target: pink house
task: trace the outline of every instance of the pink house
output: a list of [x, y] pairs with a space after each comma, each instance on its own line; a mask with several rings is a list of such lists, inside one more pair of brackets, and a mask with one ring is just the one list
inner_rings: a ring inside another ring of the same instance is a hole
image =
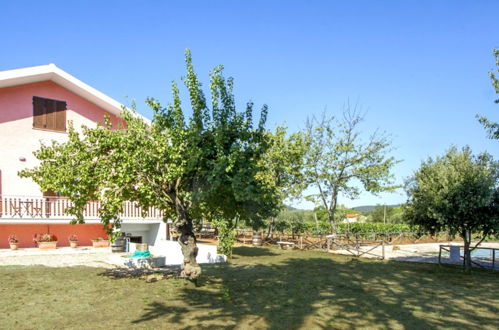
[[[53, 140], [61, 142], [67, 138], [68, 121], [72, 121], [75, 128], [79, 129], [82, 125], [93, 126], [104, 121], [104, 116], [108, 114], [114, 127], [118, 128], [124, 122], [120, 117], [122, 105], [118, 102], [72, 76], [52, 64], [0, 72], [0, 248], [8, 247], [7, 237], [13, 233], [19, 238], [21, 247], [33, 247], [32, 236], [36, 233], [51, 233], [59, 237], [59, 246], [68, 245], [67, 237], [75, 233], [79, 238], [79, 245], [91, 245], [90, 238], [106, 236], [99, 220], [99, 206], [95, 203], [88, 203], [86, 213], [86, 225], [69, 225], [71, 217], [64, 212], [68, 201], [54, 192], [41, 191], [38, 185], [29, 179], [18, 177], [17, 171], [37, 165], [37, 161], [32, 153], [40, 147], [40, 143], [49, 143]], [[166, 227], [158, 210], [150, 209], [146, 218], [140, 217], [140, 210], [134, 203], [125, 203], [121, 217], [124, 221], [121, 231], [129, 234], [134, 242], [143, 242], [153, 245], [166, 238]]]

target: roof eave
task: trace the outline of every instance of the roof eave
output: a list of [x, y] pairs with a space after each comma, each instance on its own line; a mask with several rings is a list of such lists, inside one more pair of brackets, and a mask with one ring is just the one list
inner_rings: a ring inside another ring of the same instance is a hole
[[[67, 73], [53, 64], [44, 65], [26, 68], [4, 71], [0, 72], [0, 88], [9, 87], [44, 81], [52, 81], [65, 88], [114, 115], [121, 117], [121, 113], [124, 106], [117, 101]], [[140, 117], [147, 122], [151, 122], [146, 118], [137, 114]]]

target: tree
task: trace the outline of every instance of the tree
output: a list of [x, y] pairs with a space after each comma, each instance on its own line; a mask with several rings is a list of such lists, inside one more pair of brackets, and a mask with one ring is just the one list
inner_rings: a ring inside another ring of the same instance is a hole
[[379, 203], [369, 215], [370, 221], [375, 222], [398, 223], [403, 223], [403, 208], [399, 206], [395, 207], [386, 205], [379, 205]]
[[210, 74], [211, 110], [209, 107], [192, 64], [191, 53], [187, 49], [186, 56], [187, 75], [183, 80], [188, 91], [192, 114], [189, 120], [185, 119], [178, 87], [174, 81], [172, 85], [173, 102], [165, 108], [155, 99], [149, 98], [146, 103], [155, 111], [152, 123], [146, 123], [132, 112], [124, 111], [123, 116], [126, 121], [126, 129], [111, 130], [109, 123], [104, 127], [84, 128], [81, 136], [71, 127], [68, 134], [69, 139], [66, 143], [43, 146], [34, 154], [42, 162], [38, 167], [20, 172], [21, 176], [30, 177], [41, 186], [42, 190], [50, 189], [68, 197], [74, 205], [67, 212], [75, 216], [75, 222], [84, 222], [83, 211], [88, 200], [100, 200], [100, 212], [105, 228], [120, 227], [119, 215], [124, 201], [136, 201], [145, 209], [152, 206], [164, 211], [164, 220], [172, 219], [180, 234], [179, 241], [184, 258], [182, 275], [194, 281], [202, 272], [196, 261], [197, 251], [196, 240], [193, 230], [193, 221], [214, 218], [229, 221], [240, 219], [259, 222], [273, 212], [277, 205], [274, 189], [261, 179], [264, 169], [260, 164], [269, 146], [264, 127], [268, 108], [263, 106], [258, 124], [253, 124], [253, 103], [248, 103], [245, 112], [237, 112], [233, 92], [233, 78], [225, 79], [222, 73], [224, 67], [218, 66]]
[[303, 167], [303, 158], [306, 147], [303, 135], [299, 131], [288, 136], [286, 127], [278, 126], [274, 133], [267, 131], [266, 136], [270, 145], [265, 155], [262, 159], [262, 167], [266, 170], [261, 172], [261, 179], [275, 189], [271, 190], [276, 194], [271, 198], [277, 201], [278, 205], [274, 213], [269, 220], [267, 238], [270, 236], [275, 228], [275, 218], [276, 214], [285, 208], [284, 202], [288, 199], [298, 198], [304, 187], [302, 171]]
[[[405, 209], [405, 217], [410, 223], [419, 225], [432, 233], [448, 229], [452, 235], [459, 234], [464, 242], [465, 264], [468, 271], [471, 267], [470, 253], [486, 236], [499, 233], [499, 192], [498, 188], [499, 170], [499, 163], [493, 160], [491, 156], [485, 153], [474, 156], [468, 146], [460, 151], [453, 146], [444, 156], [426, 160], [408, 182], [406, 188], [409, 199]], [[481, 239], [471, 250], [471, 233], [481, 235]]]
[[390, 206], [382, 205], [377, 204], [371, 214], [372, 220], [374, 222], [386, 222], [386, 221], [390, 222], [389, 220], [394, 213], [394, 208]]
[[304, 173], [306, 181], [309, 186], [314, 186], [318, 189], [318, 193], [308, 197], [318, 204], [322, 204], [327, 212], [331, 233], [335, 234], [336, 212], [339, 194], [342, 194], [353, 199], [359, 196], [360, 192], [359, 183], [367, 191], [374, 193], [385, 191], [391, 191], [397, 188], [393, 183], [393, 178], [389, 170], [398, 162], [393, 158], [386, 155], [391, 151], [391, 144], [386, 135], [377, 131], [372, 134], [366, 142], [362, 140], [358, 127], [363, 118], [356, 109], [351, 109], [349, 105], [344, 109], [342, 118], [337, 122], [334, 117], [327, 117], [324, 112], [320, 119], [313, 118], [307, 122], [306, 131], [306, 143], [308, 147], [305, 156], [305, 169]]
[[[488, 135], [489, 133], [489, 138], [494, 139], [499, 139], [499, 123], [490, 121], [488, 118], [481, 116], [477, 116], [480, 123], [486, 128]], [[492, 84], [495, 90], [496, 94], [499, 94], [499, 80], [495, 75], [494, 71], [489, 71], [489, 75], [492, 81]], [[496, 59], [497, 71], [499, 75], [499, 49], [494, 49], [493, 54]], [[499, 99], [495, 99], [495, 103], [499, 103]]]

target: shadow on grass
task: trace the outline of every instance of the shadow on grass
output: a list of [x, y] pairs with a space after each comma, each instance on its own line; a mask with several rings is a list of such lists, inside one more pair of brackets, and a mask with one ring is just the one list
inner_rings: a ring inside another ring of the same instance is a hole
[[122, 268], [120, 267], [107, 269], [103, 272], [98, 274], [99, 276], [103, 276], [116, 279], [127, 278], [140, 278], [145, 277], [151, 275], [156, 275], [165, 279], [170, 278], [180, 278], [180, 266], [169, 266], [171, 267], [156, 268], [152, 269], [140, 268]]
[[188, 312], [187, 308], [172, 307], [168, 307], [161, 303], [155, 302], [149, 304], [145, 312], [140, 319], [135, 320], [130, 323], [136, 324], [152, 320], [163, 316], [167, 314], [170, 316], [167, 321], [173, 323], [178, 323], [182, 315]]
[[[200, 288], [186, 287], [181, 289], [178, 298], [187, 304], [189, 313], [175, 305], [169, 306], [155, 302], [149, 305], [143, 316], [132, 323], [164, 317], [182, 324], [196, 324], [196, 326], [185, 326], [184, 330], [207, 325], [214, 328], [248, 327], [281, 329], [308, 328], [332, 328], [378, 327], [387, 328], [427, 328], [444, 327], [448, 328], [481, 327], [488, 325], [498, 325], [497, 316], [498, 310], [491, 301], [498, 301], [494, 294], [497, 282], [482, 282], [476, 274], [468, 277], [452, 267], [391, 262], [367, 261], [344, 257], [333, 257], [327, 254], [299, 252], [287, 253], [262, 252], [266, 249], [238, 248], [237, 254], [241, 256], [263, 253], [257, 264], [214, 265], [205, 266]], [[255, 325], [256, 320], [260, 320], [261, 325]]]
[[273, 256], [278, 255], [270, 250], [265, 248], [248, 247], [244, 246], [239, 246], [241, 247], [235, 247], [233, 250], [233, 256], [251, 257], [264, 256]]

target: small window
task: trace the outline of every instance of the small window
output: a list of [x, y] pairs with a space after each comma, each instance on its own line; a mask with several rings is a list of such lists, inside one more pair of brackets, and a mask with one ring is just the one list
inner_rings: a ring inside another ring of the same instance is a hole
[[33, 96], [33, 127], [36, 128], [66, 132], [66, 102], [50, 99]]

